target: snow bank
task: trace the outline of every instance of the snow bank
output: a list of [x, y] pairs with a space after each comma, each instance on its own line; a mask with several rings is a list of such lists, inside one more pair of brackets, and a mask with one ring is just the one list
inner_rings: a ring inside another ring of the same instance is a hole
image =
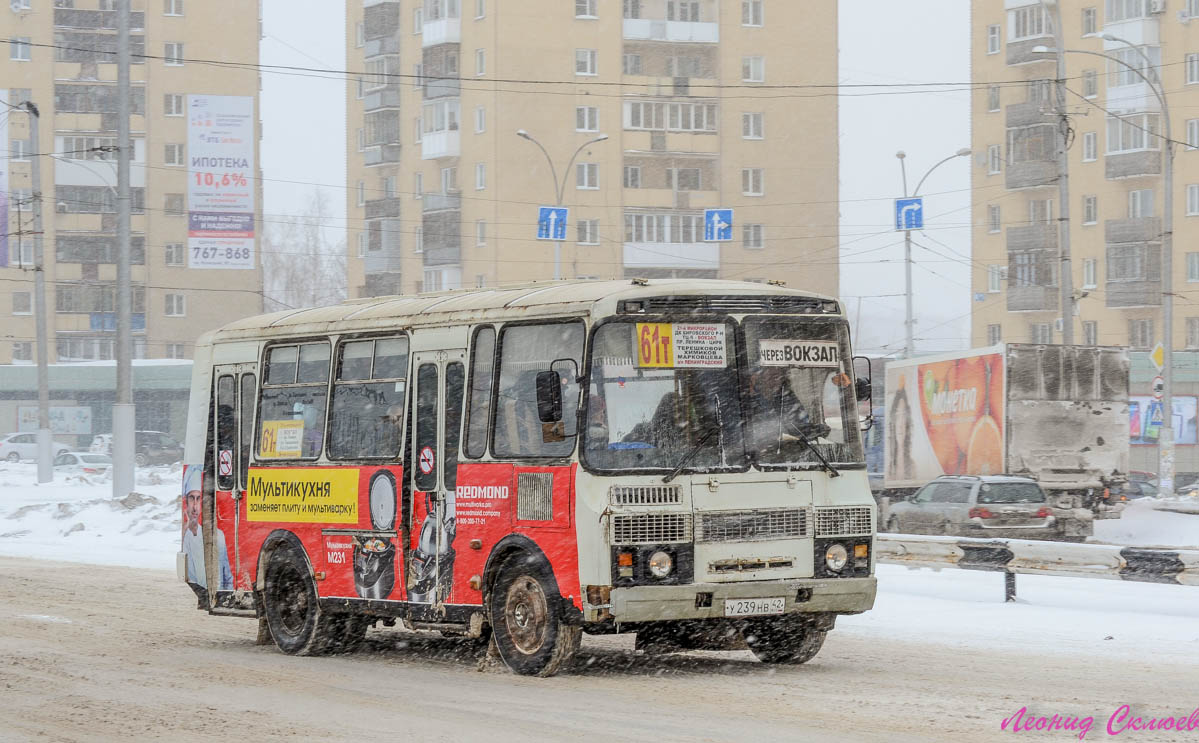
[[1159, 503], [1146, 499], [1129, 502], [1119, 518], [1094, 521], [1094, 535], [1090, 541], [1112, 544], [1145, 547], [1181, 547], [1199, 549], [1199, 515], [1159, 510]]

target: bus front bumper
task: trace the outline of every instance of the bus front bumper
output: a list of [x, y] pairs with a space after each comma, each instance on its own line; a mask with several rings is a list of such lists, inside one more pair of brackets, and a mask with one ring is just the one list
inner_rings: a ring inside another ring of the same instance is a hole
[[874, 576], [863, 578], [797, 579], [735, 583], [704, 583], [670, 586], [643, 586], [611, 589], [611, 617], [618, 622], [721, 619], [726, 618], [726, 602], [742, 599], [761, 599], [782, 597], [785, 601], [784, 613], [860, 613], [873, 608], [877, 584]]

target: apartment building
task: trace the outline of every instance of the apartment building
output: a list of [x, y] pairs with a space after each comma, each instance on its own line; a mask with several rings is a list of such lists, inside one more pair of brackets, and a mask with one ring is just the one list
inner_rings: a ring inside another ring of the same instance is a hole
[[[189, 358], [198, 334], [262, 309], [261, 274], [256, 235], [262, 204], [258, 162], [258, 51], [260, 16], [258, 4], [241, 0], [133, 0], [131, 18], [132, 62], [132, 228], [133, 332], [136, 358]], [[117, 86], [115, 1], [111, 0], [11, 0], [0, 7], [0, 82], [11, 106], [31, 100], [40, 111], [39, 142], [31, 142], [28, 114], [0, 105], [0, 130], [6, 131], [8, 226], [0, 254], [0, 363], [33, 363], [34, 355], [32, 159], [40, 162], [51, 363], [113, 358], [115, 338]], [[219, 144], [203, 141], [203, 127], [212, 122], [221, 135]], [[232, 68], [198, 60], [228, 60], [243, 64]], [[189, 139], [204, 142], [192, 154]], [[218, 106], [218, 95], [235, 97]], [[235, 150], [221, 150], [236, 138]], [[210, 201], [226, 204], [214, 212]]]
[[[1145, 350], [1163, 341], [1161, 281], [1164, 191], [1164, 141], [1168, 127], [1174, 142], [1173, 234], [1174, 348], [1199, 348], [1199, 165], [1199, 0], [1063, 0], [1059, 2], [1065, 51], [1071, 277], [1077, 302], [1072, 322], [1076, 343], [1125, 345]], [[972, 147], [976, 158], [972, 178], [974, 210], [972, 343], [979, 345], [1001, 341], [1062, 342], [1057, 144], [1055, 12], [1032, 0], [974, 0], [972, 20]], [[1170, 119], [1147, 79], [1161, 82]]]
[[[838, 154], [836, 97], [794, 87], [837, 80], [836, 3], [796, 3], [789, 0], [474, 0], [350, 0], [347, 4], [347, 67], [361, 73], [347, 90], [349, 294], [364, 296], [549, 279], [583, 277], [696, 277], [786, 281], [789, 286], [834, 293], [838, 284]], [[569, 209], [567, 238], [560, 245], [537, 238], [538, 206], [560, 203]], [[704, 209], [733, 208], [732, 241], [704, 241]]]

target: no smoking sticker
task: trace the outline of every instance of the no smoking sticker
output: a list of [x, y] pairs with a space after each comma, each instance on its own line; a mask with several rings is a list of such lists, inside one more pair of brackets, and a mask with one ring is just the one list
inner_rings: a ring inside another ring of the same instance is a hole
[[232, 460], [232, 450], [220, 450], [218, 454], [219, 474], [221, 476], [231, 476], [233, 471]]
[[421, 472], [426, 475], [433, 473], [435, 462], [435, 456], [431, 446], [426, 446], [419, 452], [419, 467]]

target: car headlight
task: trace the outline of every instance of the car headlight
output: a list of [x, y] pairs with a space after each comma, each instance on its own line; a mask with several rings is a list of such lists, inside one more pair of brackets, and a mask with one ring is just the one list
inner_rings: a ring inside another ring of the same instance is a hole
[[841, 543], [834, 543], [827, 548], [825, 558], [826, 565], [831, 571], [838, 572], [844, 568], [848, 561], [848, 554], [846, 548]]
[[664, 551], [659, 550], [654, 552], [650, 557], [648, 563], [649, 572], [656, 578], [662, 579], [670, 575], [673, 568], [673, 560], [670, 554]]
[[388, 471], [382, 470], [374, 475], [369, 487], [369, 499], [371, 522], [376, 530], [389, 530], [395, 525], [396, 507], [396, 492], [394, 480]]

